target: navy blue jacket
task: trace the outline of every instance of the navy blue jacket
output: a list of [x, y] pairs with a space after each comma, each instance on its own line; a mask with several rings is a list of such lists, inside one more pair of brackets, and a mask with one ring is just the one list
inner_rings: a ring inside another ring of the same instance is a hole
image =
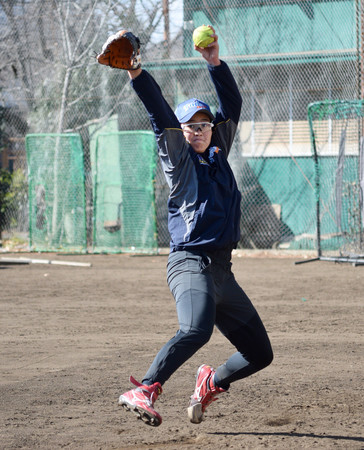
[[236, 131], [241, 109], [242, 100], [236, 83], [226, 63], [222, 61], [220, 66], [207, 66], [219, 100], [219, 105], [214, 122], [211, 144], [203, 154], [197, 154], [185, 139], [180, 125], [173, 111], [163, 97], [159, 86], [151, 75], [144, 70], [131, 84], [147, 110], [157, 140], [159, 157], [170, 189], [168, 204], [168, 226], [171, 237], [171, 250], [193, 249], [216, 250], [235, 247], [240, 238], [240, 205], [241, 195], [237, 187], [234, 175], [227, 160]]

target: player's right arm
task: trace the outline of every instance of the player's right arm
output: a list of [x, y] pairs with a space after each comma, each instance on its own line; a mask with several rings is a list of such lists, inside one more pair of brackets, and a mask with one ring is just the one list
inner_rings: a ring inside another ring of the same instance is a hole
[[158, 84], [148, 72], [140, 69], [134, 75], [131, 70], [129, 74], [132, 86], [144, 105], [148, 113], [154, 133], [158, 136], [160, 136], [166, 128], [172, 128], [181, 129], [180, 125], [173, 111], [165, 99]]

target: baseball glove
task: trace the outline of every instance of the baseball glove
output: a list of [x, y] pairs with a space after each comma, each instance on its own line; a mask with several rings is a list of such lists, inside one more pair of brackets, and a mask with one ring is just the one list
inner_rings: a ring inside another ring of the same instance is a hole
[[122, 30], [117, 33], [109, 37], [103, 46], [100, 54], [96, 56], [98, 63], [125, 70], [135, 70], [141, 67], [140, 44], [140, 40], [132, 33], [125, 30]]

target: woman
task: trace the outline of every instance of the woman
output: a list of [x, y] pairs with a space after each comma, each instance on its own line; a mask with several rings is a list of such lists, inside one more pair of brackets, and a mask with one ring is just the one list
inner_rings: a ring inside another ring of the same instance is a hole
[[175, 299], [180, 330], [160, 350], [140, 383], [130, 378], [137, 387], [121, 395], [119, 399], [119, 405], [135, 412], [145, 423], [154, 426], [160, 425], [162, 418], [154, 408], [154, 402], [162, 391], [162, 386], [176, 370], [209, 340], [215, 325], [236, 348], [236, 352], [215, 370], [204, 363], [197, 371], [195, 390], [191, 397], [188, 409], [188, 417], [192, 423], [200, 423], [207, 406], [220, 394], [228, 390], [231, 383], [255, 373], [271, 363], [273, 356], [269, 338], [257, 312], [242, 288], [238, 285], [231, 270], [231, 254], [240, 239], [240, 194], [232, 171], [227, 160], [238, 125], [242, 101], [237, 85], [226, 63], [220, 60], [218, 38], [213, 29], [214, 42], [205, 48], [194, 47], [206, 61], [208, 70], [219, 100], [219, 107], [215, 117], [206, 103], [196, 98], [189, 99], [179, 105], [174, 113], [164, 98], [158, 85], [151, 75], [141, 68], [128, 71], [132, 86], [147, 110], [158, 144], [158, 152], [170, 191], [168, 203], [168, 223], [171, 240], [167, 269], [168, 284]]

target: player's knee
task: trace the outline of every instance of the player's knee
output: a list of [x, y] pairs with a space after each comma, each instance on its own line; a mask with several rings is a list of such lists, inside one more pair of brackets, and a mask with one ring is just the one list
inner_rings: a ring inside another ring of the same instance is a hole
[[194, 329], [196, 330], [191, 330], [187, 333], [188, 339], [193, 346], [199, 348], [205, 345], [210, 339], [212, 334], [212, 330], [203, 330], [199, 329], [199, 330]]
[[261, 370], [265, 368], [271, 364], [274, 358], [272, 349], [270, 345], [267, 345], [267, 346], [255, 355], [254, 362], [255, 367], [259, 370]]

